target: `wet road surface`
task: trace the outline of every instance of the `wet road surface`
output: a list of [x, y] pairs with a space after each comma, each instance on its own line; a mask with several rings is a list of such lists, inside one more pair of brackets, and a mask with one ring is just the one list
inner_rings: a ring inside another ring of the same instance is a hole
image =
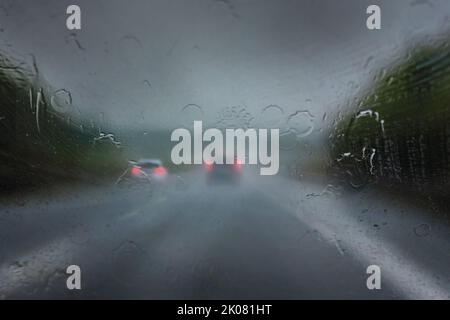
[[[170, 179], [166, 185], [153, 187], [139, 186], [124, 188], [99, 186], [62, 192], [58, 195], [34, 196], [22, 201], [2, 201], [0, 209], [0, 298], [47, 298], [70, 299], [94, 298], [183, 299], [299, 299], [322, 298], [382, 299], [390, 298], [450, 298], [450, 228], [438, 217], [431, 215], [420, 208], [369, 189], [358, 193], [328, 185], [325, 178], [297, 180], [281, 177], [262, 177], [247, 171], [239, 184], [223, 183], [207, 185], [200, 172], [193, 171]], [[81, 268], [82, 289], [69, 291], [66, 287], [66, 267], [74, 263]], [[368, 290], [366, 267], [374, 264], [380, 266], [382, 274], [382, 290]]]

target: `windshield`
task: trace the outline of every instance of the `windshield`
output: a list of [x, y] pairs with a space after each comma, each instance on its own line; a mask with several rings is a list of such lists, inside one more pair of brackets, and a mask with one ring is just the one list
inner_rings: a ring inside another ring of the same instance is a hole
[[161, 164], [157, 162], [139, 162], [137, 165], [143, 168], [154, 168], [160, 166]]

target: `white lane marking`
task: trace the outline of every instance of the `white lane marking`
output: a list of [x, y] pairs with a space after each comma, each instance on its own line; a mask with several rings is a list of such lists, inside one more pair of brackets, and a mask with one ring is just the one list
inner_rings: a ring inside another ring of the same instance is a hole
[[[304, 223], [318, 232], [341, 252], [341, 246], [346, 247], [353, 257], [367, 265], [376, 264], [381, 266], [383, 279], [387, 279], [391, 283], [406, 297], [410, 299], [450, 299], [450, 288], [447, 279], [449, 275], [439, 275], [423, 268], [410, 259], [394, 246], [382, 239], [378, 239], [358, 231], [360, 227], [355, 220], [346, 213], [351, 210], [334, 198], [331, 204], [321, 201], [322, 207], [317, 207], [320, 203], [316, 202], [312, 212], [308, 214], [296, 210], [295, 215]], [[290, 212], [294, 209], [288, 205], [289, 201], [283, 201], [283, 196], [286, 197], [286, 193], [276, 194], [275, 190], [268, 191], [261, 187], [257, 188], [268, 197], [281, 205]], [[341, 212], [338, 219], [331, 220], [330, 212], [336, 213]], [[339, 244], [337, 240], [336, 235], [339, 235]], [[285, 183], [291, 183], [287, 179]]]

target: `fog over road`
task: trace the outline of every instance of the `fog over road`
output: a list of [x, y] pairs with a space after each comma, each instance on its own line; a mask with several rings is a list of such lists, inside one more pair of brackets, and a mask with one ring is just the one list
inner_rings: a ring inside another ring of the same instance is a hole
[[[367, 299], [396, 298], [450, 298], [450, 229], [448, 225], [419, 207], [369, 188], [358, 192], [327, 184], [327, 178], [319, 176], [297, 180], [281, 176], [263, 177], [247, 169], [240, 184], [207, 185], [200, 169], [172, 177], [165, 186], [121, 188], [100, 186], [82, 188], [66, 187], [56, 195], [33, 196], [23, 202], [4, 200], [0, 203], [0, 298], [108, 298], [265, 299], [344, 298]], [[371, 264], [380, 265], [382, 274], [382, 290], [368, 290], [366, 286], [366, 268]], [[81, 266], [82, 290], [66, 290], [66, 267], [72, 264]]]

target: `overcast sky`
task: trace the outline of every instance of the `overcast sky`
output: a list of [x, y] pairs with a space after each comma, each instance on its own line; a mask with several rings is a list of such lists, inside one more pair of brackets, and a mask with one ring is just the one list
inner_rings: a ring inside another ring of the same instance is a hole
[[[101, 111], [112, 124], [135, 128], [175, 128], [182, 122], [182, 108], [189, 103], [201, 106], [206, 120], [213, 120], [224, 107], [243, 106], [256, 118], [264, 106], [279, 105], [288, 114], [297, 110], [308, 109], [315, 118], [322, 119], [324, 112], [332, 113], [370, 81], [379, 69], [405, 53], [405, 48], [421, 38], [435, 35], [449, 29], [450, 0], [398, 0], [394, 1], [356, 0], [272, 0], [135, 0], [131, 1], [113, 0], [0, 0], [0, 46], [24, 54], [33, 53], [43, 74], [55, 89], [64, 88], [72, 92], [74, 102], [85, 116], [97, 120]], [[82, 11], [82, 30], [74, 32], [65, 29], [66, 7], [70, 4], [78, 4]], [[369, 32], [366, 27], [366, 9], [369, 4], [379, 4], [382, 9], [382, 30]]]

